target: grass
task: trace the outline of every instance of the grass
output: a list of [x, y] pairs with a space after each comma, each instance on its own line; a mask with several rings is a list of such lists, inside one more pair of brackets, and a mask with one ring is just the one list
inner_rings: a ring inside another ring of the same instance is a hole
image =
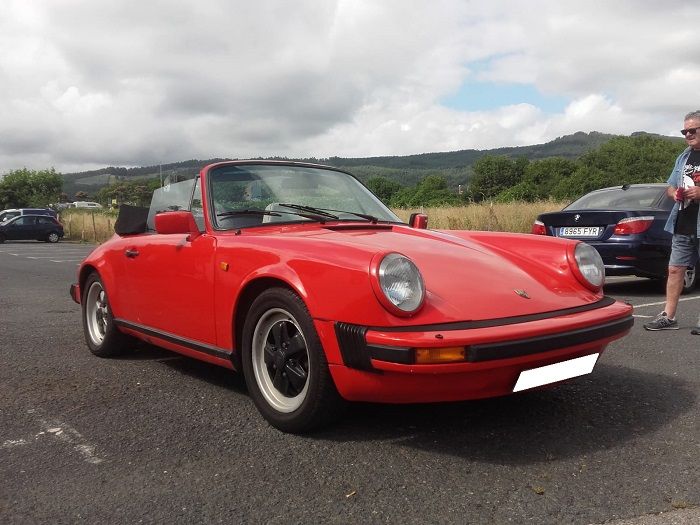
[[[438, 207], [432, 208], [398, 209], [393, 210], [403, 221], [407, 222], [410, 214], [416, 212], [428, 214], [428, 226], [432, 229], [448, 229], [498, 231], [529, 233], [533, 222], [539, 213], [561, 210], [566, 204], [550, 200], [531, 203], [522, 202], [508, 203], [481, 203], [458, 207]], [[60, 219], [64, 226], [65, 238], [69, 240], [101, 243], [113, 236], [116, 217], [115, 212], [90, 210], [70, 209], [61, 212]]]
[[402, 220], [407, 221], [411, 213], [417, 212], [428, 214], [428, 227], [432, 229], [447, 229], [493, 231], [524, 233], [529, 233], [536, 217], [541, 213], [560, 210], [567, 204], [549, 200], [531, 203], [525, 202], [501, 203], [482, 203], [459, 207], [447, 207], [393, 210]]

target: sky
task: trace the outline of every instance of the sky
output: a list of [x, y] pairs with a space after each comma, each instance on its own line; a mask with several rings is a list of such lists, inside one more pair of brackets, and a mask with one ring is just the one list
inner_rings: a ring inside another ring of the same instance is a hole
[[689, 0], [509, 0], [1, 0], [0, 5], [0, 174], [22, 168], [74, 172], [110, 166], [145, 166], [194, 159], [269, 157], [310, 158], [384, 156], [540, 144], [577, 131], [628, 134], [639, 131], [678, 136], [686, 113], [700, 108], [700, 2]]

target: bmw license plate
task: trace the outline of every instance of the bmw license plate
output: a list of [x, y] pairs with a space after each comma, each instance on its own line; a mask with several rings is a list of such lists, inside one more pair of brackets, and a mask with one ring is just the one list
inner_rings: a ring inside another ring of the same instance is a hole
[[520, 374], [513, 390], [513, 392], [521, 391], [591, 373], [599, 356], [599, 352], [585, 356], [541, 367], [523, 371]]
[[601, 227], [587, 226], [579, 226], [577, 227], [564, 227], [560, 228], [560, 236], [565, 237], [597, 237], [600, 235]]

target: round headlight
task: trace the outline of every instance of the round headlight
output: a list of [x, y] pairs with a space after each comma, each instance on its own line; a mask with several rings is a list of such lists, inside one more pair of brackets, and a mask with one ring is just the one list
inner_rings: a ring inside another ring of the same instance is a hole
[[584, 284], [596, 290], [603, 286], [605, 278], [605, 271], [602, 259], [598, 251], [589, 245], [582, 242], [576, 245], [574, 254], [576, 263], [579, 271], [581, 275], [585, 280]]
[[425, 293], [424, 283], [420, 272], [414, 263], [406, 257], [397, 253], [390, 253], [383, 257], [379, 265], [377, 274], [381, 290], [390, 303], [401, 311], [407, 313], [413, 313], [422, 305]]

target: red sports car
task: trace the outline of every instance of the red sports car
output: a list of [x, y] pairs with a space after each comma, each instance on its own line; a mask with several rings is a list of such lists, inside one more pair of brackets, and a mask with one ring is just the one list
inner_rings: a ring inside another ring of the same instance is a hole
[[427, 230], [424, 215], [414, 215], [406, 225], [351, 174], [334, 168], [302, 163], [263, 161], [227, 161], [206, 166], [195, 179], [165, 185], [154, 192], [150, 210], [123, 206], [112, 238], [93, 251], [81, 265], [70, 296], [82, 306], [82, 320], [88, 348], [102, 358], [130, 351], [134, 338], [243, 373], [250, 395], [263, 416], [277, 429], [301, 433], [331, 422], [348, 400], [393, 403], [440, 402], [500, 396], [589, 373], [608, 343], [627, 334], [633, 324], [632, 307], [603, 295], [604, 269], [599, 254], [585, 243], [564, 239], [492, 232]]

